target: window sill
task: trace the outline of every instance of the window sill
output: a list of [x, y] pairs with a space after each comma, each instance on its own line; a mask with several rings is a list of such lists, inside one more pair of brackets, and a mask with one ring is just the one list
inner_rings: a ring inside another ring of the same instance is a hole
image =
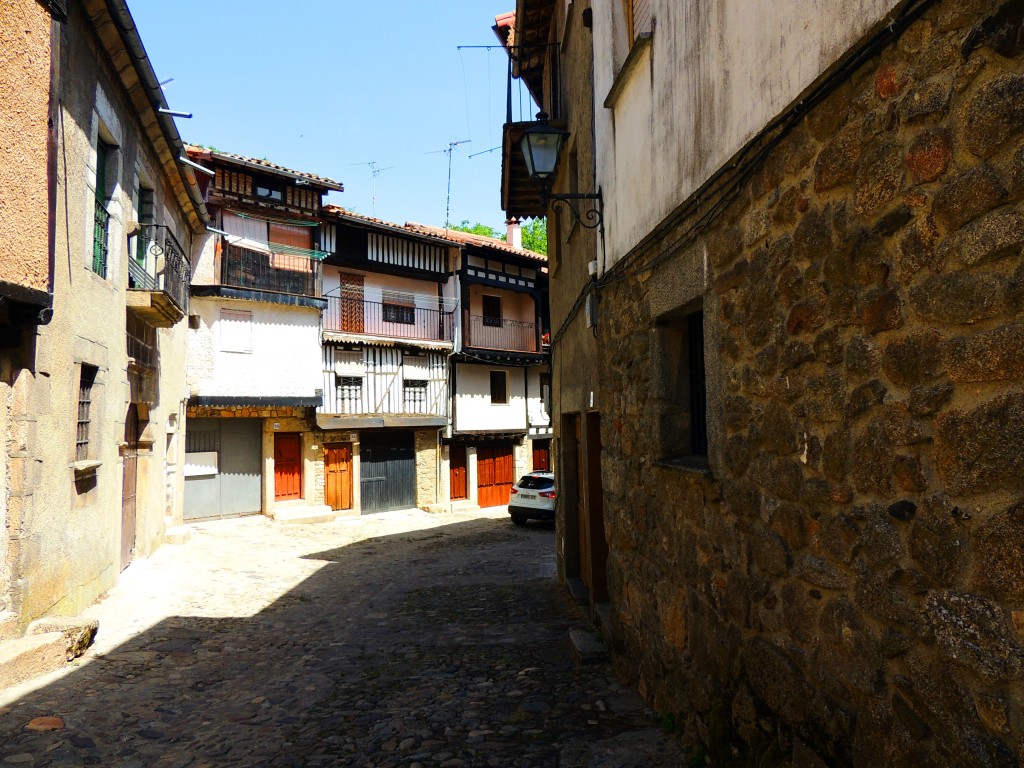
[[613, 109], [632, 73], [642, 57], [643, 52], [653, 45], [653, 33], [645, 33], [638, 36], [634, 42], [603, 103], [604, 108]]
[[70, 467], [76, 475], [83, 475], [95, 473], [95, 472], [101, 465], [103, 461], [95, 460], [81, 460], [70, 463]]
[[669, 469], [681, 470], [685, 472], [701, 475], [710, 479], [712, 475], [707, 457], [689, 455], [691, 456], [682, 456], [663, 458], [655, 462], [656, 466]]

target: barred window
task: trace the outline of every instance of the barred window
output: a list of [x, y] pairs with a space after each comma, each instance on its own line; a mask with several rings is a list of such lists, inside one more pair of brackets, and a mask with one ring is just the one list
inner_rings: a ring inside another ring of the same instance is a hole
[[427, 380], [414, 380], [406, 379], [404, 382], [404, 404], [407, 412], [424, 412], [427, 402], [427, 392], [428, 384]]
[[415, 324], [415, 312], [414, 307], [402, 305], [383, 303], [383, 318], [384, 322], [392, 323], [411, 324]]
[[90, 459], [91, 414], [92, 393], [98, 369], [94, 366], [84, 364], [81, 366], [78, 405], [75, 458], [76, 462]]
[[339, 376], [337, 379], [337, 394], [342, 413], [359, 413], [361, 406], [363, 382], [363, 378], [356, 376]]

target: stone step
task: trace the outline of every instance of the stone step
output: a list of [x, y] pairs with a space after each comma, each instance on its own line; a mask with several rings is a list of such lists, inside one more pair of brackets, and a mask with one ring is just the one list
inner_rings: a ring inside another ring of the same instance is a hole
[[191, 539], [192, 533], [192, 529], [188, 526], [182, 525], [168, 528], [165, 533], [165, 542], [169, 544], [174, 544], [179, 545], [187, 542]]
[[608, 661], [608, 654], [603, 642], [596, 633], [579, 628], [570, 630], [569, 639], [573, 655], [578, 665], [603, 663]]
[[276, 522], [284, 524], [313, 524], [333, 521], [337, 514], [327, 505], [317, 505], [315, 506], [288, 507], [274, 511], [273, 518]]
[[20, 627], [17, 613], [9, 611], [0, 611], [0, 641], [16, 638], [21, 635]]
[[98, 620], [92, 618], [78, 617], [45, 617], [30, 623], [27, 635], [38, 635], [58, 632], [64, 637], [66, 661], [70, 661], [82, 655], [92, 643], [98, 629]]
[[49, 632], [41, 634], [30, 635], [0, 642], [0, 688], [6, 688], [29, 680], [39, 675], [59, 669], [66, 663], [66, 642], [63, 632]]

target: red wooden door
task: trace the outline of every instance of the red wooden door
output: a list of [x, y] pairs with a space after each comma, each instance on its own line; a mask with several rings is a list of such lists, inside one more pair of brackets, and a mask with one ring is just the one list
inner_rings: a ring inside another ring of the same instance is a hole
[[275, 481], [275, 500], [301, 499], [301, 460], [300, 435], [293, 433], [276, 433], [274, 439]]
[[535, 440], [533, 443], [533, 471], [550, 471], [550, 440]]
[[513, 460], [511, 447], [498, 446], [496, 447], [480, 447], [477, 452], [478, 504], [482, 507], [488, 507], [504, 505], [508, 504], [513, 477]]
[[468, 498], [467, 469], [467, 454], [465, 445], [451, 445], [449, 449], [450, 467], [450, 496], [452, 500], [459, 500]]
[[325, 444], [325, 502], [334, 510], [346, 510], [352, 508], [352, 443], [347, 443]]

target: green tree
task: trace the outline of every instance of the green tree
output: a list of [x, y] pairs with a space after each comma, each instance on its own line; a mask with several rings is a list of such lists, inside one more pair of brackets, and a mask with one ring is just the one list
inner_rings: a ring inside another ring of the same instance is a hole
[[523, 248], [545, 255], [547, 254], [547, 219], [543, 217], [533, 219], [522, 226], [522, 244]]
[[448, 228], [454, 230], [504, 240], [504, 236], [499, 236], [498, 231], [487, 225], [478, 222], [471, 225], [468, 219], [463, 219], [460, 224], [449, 224]]

